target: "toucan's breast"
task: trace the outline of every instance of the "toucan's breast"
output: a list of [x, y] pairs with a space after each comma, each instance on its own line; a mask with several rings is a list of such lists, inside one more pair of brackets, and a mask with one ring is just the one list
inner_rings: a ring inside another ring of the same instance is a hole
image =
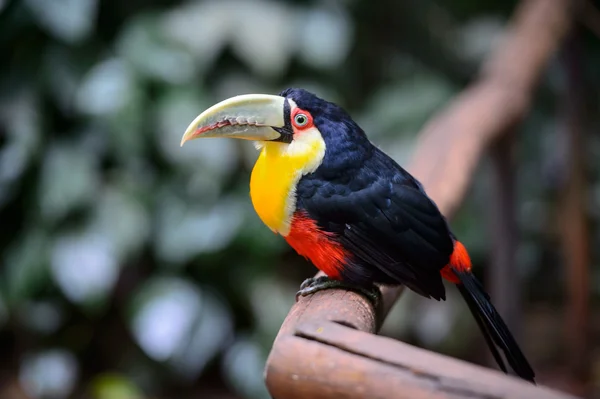
[[310, 131], [305, 131], [290, 144], [274, 142], [265, 142], [253, 170], [250, 181], [250, 194], [254, 208], [261, 220], [272, 230], [284, 236], [289, 234], [293, 215], [296, 209], [296, 186], [303, 175], [314, 172], [322, 162], [325, 152], [325, 143], [316, 127]]
[[273, 146], [263, 148], [253, 169], [250, 182], [250, 193], [253, 205], [258, 215], [265, 225], [275, 232], [285, 235], [289, 232], [289, 221], [291, 213], [295, 210], [296, 203], [295, 198], [295, 186], [299, 178], [300, 171], [291, 164], [287, 158], [279, 155], [280, 150]]

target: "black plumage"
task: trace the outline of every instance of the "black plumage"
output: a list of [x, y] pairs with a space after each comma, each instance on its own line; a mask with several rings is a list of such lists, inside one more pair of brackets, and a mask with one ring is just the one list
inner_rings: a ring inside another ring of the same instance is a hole
[[344, 279], [356, 284], [365, 285], [375, 283], [392, 284], [404, 284], [420, 294], [437, 299], [445, 299], [445, 294], [440, 271], [448, 262], [453, 249], [453, 241], [445, 219], [431, 199], [427, 196], [419, 182], [392, 159], [372, 144], [363, 131], [341, 107], [320, 99], [304, 90], [289, 89], [280, 95], [291, 97], [299, 107], [310, 112], [326, 144], [325, 156], [321, 165], [315, 172], [302, 177], [297, 187], [297, 208], [306, 212], [323, 230], [335, 233], [336, 237], [353, 256], [342, 272]]
[[[440, 271], [448, 262], [453, 249], [453, 243], [445, 221], [432, 201], [426, 196], [413, 178], [374, 146], [370, 151], [363, 153], [359, 163], [360, 167], [352, 173], [344, 172], [345, 165], [333, 167], [318, 168], [316, 172], [303, 177], [297, 187], [297, 208], [306, 211], [311, 218], [317, 221], [322, 230], [336, 233], [336, 237], [353, 256], [342, 272], [344, 278], [353, 283], [363, 285], [374, 283], [404, 284], [422, 295], [439, 299], [445, 298]], [[337, 155], [335, 150], [330, 153], [326, 153], [324, 163], [328, 161], [328, 157]]]

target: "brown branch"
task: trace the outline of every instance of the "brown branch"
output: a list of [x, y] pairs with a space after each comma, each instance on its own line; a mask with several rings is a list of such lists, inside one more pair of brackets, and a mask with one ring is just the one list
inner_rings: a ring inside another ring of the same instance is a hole
[[319, 322], [303, 323], [296, 328], [293, 334], [285, 334], [273, 351], [279, 362], [270, 365], [267, 371], [269, 376], [269, 390], [275, 399], [378, 398], [411, 399], [438, 398], [443, 399], [497, 399], [504, 398], [519, 399], [567, 399], [573, 396], [533, 385], [492, 370], [437, 354], [391, 339], [351, 329], [332, 322]]
[[[504, 41], [496, 50], [482, 69], [480, 79], [468, 88], [426, 126], [420, 135], [412, 164], [408, 168], [424, 185], [428, 193], [448, 218], [452, 217], [466, 193], [476, 166], [489, 145], [518, 123], [527, 112], [533, 92], [546, 64], [568, 32], [571, 24], [575, 1], [567, 0], [525, 0], [517, 10]], [[358, 294], [336, 290], [327, 290], [302, 299], [292, 308], [277, 337], [267, 363], [266, 376], [267, 386], [276, 399], [305, 397], [314, 398], [402, 397], [423, 398], [467, 397], [438, 392], [429, 387], [411, 383], [404, 374], [386, 364], [378, 366], [373, 360], [363, 359], [315, 341], [307, 341], [294, 335], [296, 330], [305, 331], [306, 323], [333, 320], [370, 333], [374, 332], [399, 295], [401, 288], [383, 287], [384, 300], [379, 314]], [[381, 351], [396, 353], [401, 362], [409, 362], [412, 355], [424, 356], [425, 352], [413, 352], [408, 346], [375, 336], [362, 334], [361, 341], [354, 341], [353, 349], [366, 345], [381, 345]], [[553, 397], [548, 391], [532, 396], [520, 396], [516, 392], [529, 392], [532, 388], [506, 376], [495, 376], [502, 379], [502, 384], [518, 384], [513, 393], [502, 396], [486, 394], [478, 397]], [[463, 386], [480, 375], [464, 373], [458, 385]], [[326, 393], [327, 381], [338, 382], [335, 395]], [[426, 369], [433, 375], [443, 372], [433, 362], [435, 369]], [[446, 360], [452, 364], [446, 368], [461, 367], [462, 362]], [[388, 387], [394, 387], [394, 391], [387, 391]]]
[[533, 92], [548, 61], [554, 54], [569, 30], [576, 1], [568, 0], [527, 0], [520, 5], [504, 40], [483, 67], [480, 79], [455, 99], [446, 110], [432, 119], [421, 132], [410, 170], [425, 186], [429, 194], [436, 202], [445, 216], [451, 217], [462, 201], [471, 181], [472, 176], [482, 155], [492, 141], [497, 139], [521, 120], [528, 110]]

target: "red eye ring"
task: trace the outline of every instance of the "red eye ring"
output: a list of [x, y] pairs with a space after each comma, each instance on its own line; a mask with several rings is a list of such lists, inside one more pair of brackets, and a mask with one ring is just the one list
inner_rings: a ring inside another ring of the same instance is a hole
[[313, 119], [310, 113], [299, 108], [296, 108], [293, 112], [291, 119], [292, 119], [292, 123], [295, 128], [303, 130], [308, 128], [313, 127]]

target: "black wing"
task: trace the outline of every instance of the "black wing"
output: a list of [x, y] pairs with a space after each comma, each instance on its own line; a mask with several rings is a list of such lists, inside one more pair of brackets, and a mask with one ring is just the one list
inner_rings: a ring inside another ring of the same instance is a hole
[[345, 248], [354, 255], [342, 274], [344, 278], [358, 284], [373, 282], [388, 284], [403, 284], [425, 296], [440, 299], [445, 297], [440, 271], [447, 263], [453, 250], [453, 242], [446, 222], [437, 207], [425, 193], [419, 183], [409, 174], [380, 151], [376, 156], [351, 173], [320, 175], [318, 171], [301, 179], [297, 189], [298, 208], [304, 210], [326, 231], [333, 232]]

